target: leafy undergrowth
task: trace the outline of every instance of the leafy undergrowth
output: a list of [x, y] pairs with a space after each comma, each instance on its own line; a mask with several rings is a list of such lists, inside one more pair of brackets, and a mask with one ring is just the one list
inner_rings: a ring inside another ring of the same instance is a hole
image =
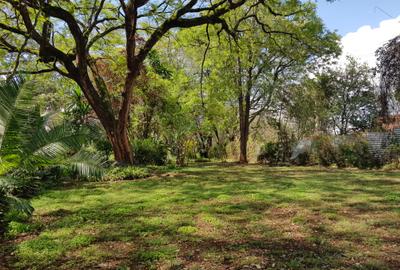
[[157, 166], [153, 165], [155, 166], [139, 167], [128, 166], [126, 167], [115, 167], [108, 170], [103, 177], [102, 180], [107, 181], [113, 181], [130, 180], [141, 179], [156, 175], [159, 175], [178, 170], [179, 169], [172, 165], [164, 166]]
[[261, 166], [228, 166], [208, 165], [185, 168], [178, 174], [167, 177], [160, 176], [134, 181], [90, 183], [71, 188], [49, 191], [34, 200], [35, 214], [30, 224], [13, 224], [11, 244], [3, 245], [12, 255], [7, 256], [8, 268], [16, 269], [208, 269], [400, 269], [400, 173], [312, 168], [268, 168]]
[[103, 180], [108, 181], [129, 180], [139, 179], [148, 177], [150, 176], [150, 172], [145, 168], [137, 167], [116, 167], [107, 171], [105, 175], [103, 176]]

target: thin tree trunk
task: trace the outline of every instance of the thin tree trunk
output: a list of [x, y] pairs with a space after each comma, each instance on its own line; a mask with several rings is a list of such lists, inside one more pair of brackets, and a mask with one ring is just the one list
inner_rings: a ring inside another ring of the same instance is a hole
[[238, 66], [237, 83], [239, 91], [238, 97], [239, 113], [239, 127], [240, 135], [239, 139], [240, 143], [240, 151], [239, 162], [242, 163], [248, 163], [247, 156], [247, 137], [246, 130], [245, 125], [246, 127], [245, 120], [245, 109], [243, 92], [242, 73], [242, 69], [241, 60], [238, 56], [237, 61]]
[[242, 94], [239, 98], [239, 102], [240, 126], [240, 153], [239, 162], [242, 163], [248, 163], [247, 156], [247, 143], [248, 135], [246, 132], [245, 124], [245, 120], [243, 108], [243, 98]]
[[242, 163], [248, 163], [247, 151], [247, 147], [249, 135], [250, 119], [249, 120], [250, 114], [250, 94], [247, 92], [244, 98], [243, 94], [239, 94], [239, 107], [240, 129], [240, 155], [239, 162]]
[[250, 93], [251, 95], [252, 81], [252, 68], [250, 67], [247, 71], [247, 75], [248, 75], [246, 87], [245, 94], [243, 94], [243, 85], [242, 78], [243, 72], [240, 58], [238, 58], [238, 86], [240, 90], [238, 99], [239, 105], [240, 134], [240, 152], [239, 163], [248, 163], [247, 151], [247, 147], [249, 135], [250, 127], [250, 116], [251, 98]]

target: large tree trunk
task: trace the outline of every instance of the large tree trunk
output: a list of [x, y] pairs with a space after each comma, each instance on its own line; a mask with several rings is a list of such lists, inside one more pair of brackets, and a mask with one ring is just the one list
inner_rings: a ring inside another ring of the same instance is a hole
[[128, 130], [126, 129], [117, 129], [115, 130], [107, 133], [108, 138], [112, 146], [115, 160], [119, 165], [132, 165], [134, 161], [132, 148], [130, 144], [128, 134]]
[[95, 111], [98, 118], [105, 130], [107, 137], [109, 141], [112, 146], [113, 151], [115, 160], [118, 164], [122, 166], [127, 165], [133, 165], [134, 161], [132, 148], [129, 140], [128, 125], [128, 119], [115, 119], [114, 115], [110, 115], [108, 111], [104, 112], [105, 107], [98, 103], [90, 104]]
[[125, 85], [125, 92], [131, 92], [123, 95], [122, 105], [123, 111], [121, 108], [118, 119], [115, 117], [111, 105], [104, 96], [98, 95], [96, 89], [86, 73], [82, 72], [84, 74], [75, 78], [75, 79], [85, 95], [86, 98], [96, 114], [100, 122], [104, 128], [109, 141], [112, 146], [115, 160], [119, 165], [133, 165], [134, 160], [133, 157], [133, 152], [129, 141], [128, 130], [129, 115], [130, 105], [132, 97], [131, 93], [134, 85], [134, 76], [130, 77], [131, 81]]

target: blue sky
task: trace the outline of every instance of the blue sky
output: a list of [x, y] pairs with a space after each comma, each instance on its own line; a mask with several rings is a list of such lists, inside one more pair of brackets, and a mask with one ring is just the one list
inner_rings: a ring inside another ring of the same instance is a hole
[[[343, 36], [348, 33], [357, 31], [359, 27], [366, 25], [370, 25], [373, 27], [378, 27], [381, 21], [391, 19], [388, 15], [392, 16], [394, 19], [400, 15], [400, 0], [337, 0], [333, 3], [329, 3], [325, 0], [316, 0], [318, 7], [318, 13], [322, 18], [329, 29], [333, 30], [337, 29], [339, 34]], [[399, 28], [400, 30], [400, 23]]]
[[372, 67], [376, 65], [376, 58], [375, 53], [377, 49], [396, 36], [400, 35], [400, 0], [340, 0], [330, 3], [325, 0], [311, 0], [317, 3], [317, 12], [322, 19], [329, 30], [336, 30], [342, 36], [341, 43], [343, 54], [340, 62], [345, 63], [345, 55], [350, 55], [356, 58], [361, 62], [367, 63]]

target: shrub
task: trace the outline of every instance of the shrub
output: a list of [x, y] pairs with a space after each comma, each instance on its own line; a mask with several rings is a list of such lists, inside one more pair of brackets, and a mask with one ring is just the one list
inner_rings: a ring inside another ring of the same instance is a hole
[[7, 212], [14, 211], [30, 215], [33, 209], [28, 200], [39, 191], [44, 179], [50, 181], [54, 179], [58, 179], [59, 171], [53, 167], [67, 167], [85, 176], [91, 176], [99, 171], [100, 160], [94, 160], [92, 155], [83, 155], [82, 147], [91, 140], [92, 134], [89, 128], [83, 127], [78, 130], [72, 124], [65, 121], [49, 124], [48, 117], [41, 114], [41, 105], [35, 97], [42, 90], [34, 87], [23, 87], [25, 81], [19, 76], [0, 82], [0, 112], [1, 124], [3, 128], [0, 132], [1, 141], [0, 150], [0, 235], [4, 230], [4, 225], [9, 221], [6, 217]]
[[145, 168], [135, 167], [130, 166], [128, 167], [116, 167], [109, 170], [107, 172], [103, 177], [103, 180], [110, 181], [127, 180], [131, 180], [149, 177], [150, 175], [149, 171]]
[[295, 165], [302, 166], [310, 165], [314, 164], [313, 160], [312, 151], [312, 140], [310, 139], [304, 139], [297, 142], [294, 146], [291, 151], [291, 155], [290, 159], [291, 163]]
[[15, 197], [19, 195], [25, 194], [30, 196], [32, 191], [28, 189], [28, 186], [26, 185], [26, 181], [12, 178], [8, 177], [0, 177], [0, 239], [4, 233], [8, 223], [11, 221], [16, 220], [16, 216], [25, 217], [29, 217], [33, 211], [32, 207], [28, 201], [20, 197]]
[[209, 154], [211, 158], [220, 159], [226, 159], [227, 157], [227, 155], [226, 144], [216, 144], [211, 147], [210, 152]]
[[398, 141], [394, 141], [385, 149], [385, 153], [384, 153], [386, 161], [388, 164], [389, 165], [385, 166], [385, 169], [399, 169], [400, 167], [400, 144]]
[[154, 165], [165, 165], [167, 161], [167, 153], [168, 155], [167, 149], [164, 145], [151, 139], [138, 139], [133, 142], [133, 146], [134, 158], [136, 164], [141, 164], [145, 165], [149, 164]]
[[[371, 152], [369, 144], [364, 138], [358, 135], [335, 137], [327, 135], [320, 135], [313, 137], [311, 143], [311, 147], [305, 147], [303, 142], [303, 147], [297, 147], [301, 150], [294, 150], [294, 153], [298, 152], [292, 160], [297, 165], [319, 164], [326, 167], [336, 164], [339, 168], [350, 167], [356, 167], [361, 169], [374, 168], [380, 168], [383, 164], [382, 159]], [[399, 149], [399, 155], [400, 153], [400, 147]]]
[[371, 153], [369, 145], [367, 141], [363, 138], [357, 135], [346, 138], [339, 143], [337, 153], [336, 162], [339, 167], [345, 167], [350, 166], [359, 168], [364, 169], [382, 166], [382, 162]]
[[41, 188], [42, 183], [39, 181], [41, 180], [37, 173], [31, 172], [26, 171], [21, 169], [17, 169], [16, 171], [9, 175], [10, 177], [10, 181], [12, 181], [12, 185], [9, 185], [7, 188], [8, 193], [14, 196], [27, 199], [27, 198], [31, 198], [39, 192]]
[[383, 170], [390, 171], [395, 170], [399, 170], [400, 168], [400, 163], [398, 162], [392, 162], [383, 166]]
[[101, 138], [93, 141], [97, 150], [105, 156], [108, 157], [111, 155], [112, 151], [112, 146], [110, 142], [105, 138]]
[[311, 160], [311, 154], [308, 152], [303, 152], [299, 154], [298, 154], [295, 160], [293, 160], [294, 163], [299, 166], [303, 166], [310, 165], [312, 163]]
[[320, 165], [328, 167], [335, 163], [336, 163], [336, 150], [331, 137], [327, 135], [318, 135], [313, 138], [312, 147], [312, 154], [316, 156], [317, 161]]
[[264, 163], [265, 164], [276, 165], [278, 164], [280, 160], [279, 158], [280, 148], [278, 143], [268, 142], [261, 147], [259, 155], [257, 157], [258, 162]]
[[378, 158], [377, 158], [371, 153], [370, 148], [368, 142], [360, 138], [355, 140], [353, 144], [353, 149], [352, 156], [349, 160], [351, 165], [358, 168], [363, 169], [378, 167], [380, 167], [383, 165], [382, 161]]
[[357, 157], [354, 152], [354, 147], [353, 143], [348, 140], [344, 140], [339, 143], [337, 151], [337, 163], [338, 167], [347, 167], [352, 165], [357, 158]]

